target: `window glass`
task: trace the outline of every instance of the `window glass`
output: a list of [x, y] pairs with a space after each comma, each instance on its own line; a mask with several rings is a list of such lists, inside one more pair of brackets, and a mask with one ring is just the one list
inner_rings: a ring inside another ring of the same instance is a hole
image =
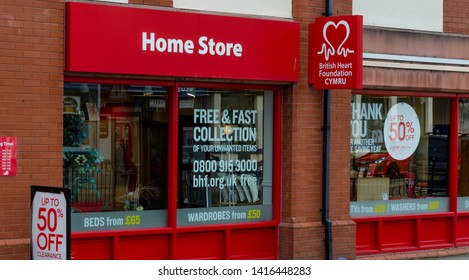
[[459, 166], [458, 189], [458, 211], [469, 211], [469, 98], [460, 98], [459, 101], [459, 151]]
[[269, 91], [235, 90], [191, 88], [179, 88], [179, 103], [180, 167], [178, 191], [178, 225], [187, 225], [252, 222], [272, 219], [272, 141], [273, 93]]
[[351, 137], [350, 141], [351, 161], [351, 172], [350, 176], [351, 190], [351, 215], [355, 217], [366, 216], [441, 212], [448, 211], [448, 138], [450, 121], [450, 99], [423, 97], [352, 95], [351, 110]]
[[77, 231], [143, 228], [167, 225], [167, 133], [168, 129], [167, 114], [167, 88], [152, 86], [75, 83], [66, 83], [64, 91], [63, 176], [64, 187], [71, 188], [72, 230]]

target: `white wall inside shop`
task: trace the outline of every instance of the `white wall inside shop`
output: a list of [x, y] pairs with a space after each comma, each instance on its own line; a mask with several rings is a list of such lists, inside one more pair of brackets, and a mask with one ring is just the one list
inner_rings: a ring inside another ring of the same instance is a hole
[[419, 30], [443, 32], [443, 0], [353, 0], [353, 15], [364, 15], [364, 25]]
[[232, 13], [267, 16], [290, 18], [292, 17], [292, 0], [239, 0], [235, 1], [231, 0], [207, 0], [203, 1], [185, 0], [173, 0], [173, 4], [174, 8], [189, 9], [205, 11], [225, 12]]

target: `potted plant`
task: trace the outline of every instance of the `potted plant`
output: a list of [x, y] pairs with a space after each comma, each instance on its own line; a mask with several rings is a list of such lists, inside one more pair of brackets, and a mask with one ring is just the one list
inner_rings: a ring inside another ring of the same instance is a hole
[[74, 114], [64, 114], [64, 130], [63, 139], [64, 143], [63, 154], [63, 179], [64, 187], [71, 189], [72, 203], [84, 203], [90, 201], [80, 201], [80, 193], [84, 190], [93, 193], [92, 200], [100, 200], [100, 194], [95, 181], [96, 176], [100, 171], [99, 165], [104, 159], [102, 154], [96, 149], [81, 147], [88, 135], [88, 127], [85, 122], [83, 114], [74, 113]]
[[145, 207], [151, 207], [149, 201], [156, 199], [160, 199], [161, 194], [159, 188], [154, 186], [142, 186], [138, 185], [135, 189], [124, 194], [118, 198], [118, 201], [123, 204], [124, 210], [129, 211], [139, 211], [144, 210]]

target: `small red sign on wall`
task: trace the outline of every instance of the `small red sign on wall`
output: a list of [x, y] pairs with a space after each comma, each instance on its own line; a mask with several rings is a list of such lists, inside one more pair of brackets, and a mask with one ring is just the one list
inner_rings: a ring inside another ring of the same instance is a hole
[[0, 176], [16, 176], [17, 158], [17, 142], [16, 137], [0, 137], [0, 149], [1, 157]]
[[314, 24], [309, 25], [309, 83], [314, 84], [314, 88], [319, 89], [358, 89], [362, 88], [362, 69], [363, 47], [363, 16], [334, 16], [332, 17], [317, 18]]

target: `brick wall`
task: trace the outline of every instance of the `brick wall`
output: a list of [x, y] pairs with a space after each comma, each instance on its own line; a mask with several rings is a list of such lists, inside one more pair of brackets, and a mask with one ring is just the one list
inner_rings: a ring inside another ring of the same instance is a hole
[[17, 175], [13, 177], [0, 177], [0, 259], [29, 259], [30, 219], [30, 188], [32, 184], [52, 186], [60, 186], [62, 174], [62, 130], [63, 62], [64, 0], [2, 0], [0, 4], [0, 136], [16, 136], [18, 145], [17, 166]]
[[[283, 120], [282, 206], [282, 221], [280, 227], [280, 243], [279, 254], [281, 259], [325, 259], [324, 240], [324, 228], [321, 222], [322, 194], [323, 101], [324, 96], [322, 91], [313, 90], [307, 81], [308, 73], [308, 24], [312, 23], [315, 18], [323, 15], [325, 7], [325, 1], [319, 0], [312, 1], [302, 0], [293, 0], [293, 17], [300, 25], [300, 80], [291, 90], [284, 95]], [[333, 223], [333, 258], [341, 257], [354, 258], [355, 254], [355, 227], [349, 216], [349, 174], [350, 104], [350, 92], [333, 92], [331, 96], [331, 108], [330, 199], [331, 203], [330, 216]], [[334, 0], [333, 15], [350, 15], [352, 10], [351, 1], [344, 3]]]
[[469, 8], [467, 0], [443, 0], [443, 13], [444, 17], [443, 22], [443, 31], [446, 33], [453, 33], [464, 34], [469, 35], [469, 16], [468, 18]]

